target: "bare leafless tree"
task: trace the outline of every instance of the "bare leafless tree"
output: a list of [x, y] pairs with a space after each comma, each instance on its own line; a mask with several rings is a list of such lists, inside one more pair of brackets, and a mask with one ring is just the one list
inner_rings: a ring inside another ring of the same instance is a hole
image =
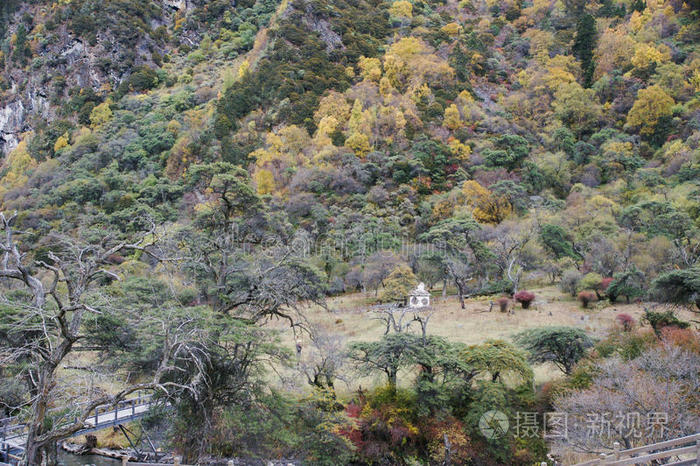
[[[166, 390], [180, 384], [161, 382], [164, 376], [177, 368], [179, 360], [184, 358], [197, 361], [201, 358], [195, 343], [199, 340], [198, 329], [185, 319], [173, 325], [164, 318], [162, 322], [163, 338], [162, 360], [148, 381], [132, 384], [113, 394], [86, 393], [86, 402], [78, 407], [74, 405], [69, 422], [46, 423], [50, 408], [54, 406], [59, 394], [58, 371], [64, 360], [84, 336], [82, 332], [85, 316], [104, 311], [93, 304], [92, 291], [107, 282], [121, 278], [110, 267], [116, 254], [137, 251], [158, 260], [155, 242], [157, 235], [155, 229], [144, 234], [136, 241], [118, 241], [107, 235], [98, 242], [86, 242], [61, 235], [52, 235], [47, 239], [48, 251], [44, 260], [31, 260], [32, 254], [24, 252], [17, 239], [23, 233], [15, 229], [16, 213], [8, 216], [0, 212], [0, 225], [3, 235], [0, 245], [3, 254], [0, 266], [0, 277], [5, 279], [5, 289], [14, 281], [24, 286], [32, 297], [23, 303], [15, 303], [19, 317], [14, 323], [13, 332], [29, 332], [33, 338], [25, 339], [20, 346], [0, 345], [0, 363], [4, 366], [23, 360], [24, 380], [28, 381], [30, 398], [25, 403], [30, 410], [24, 462], [33, 465], [51, 461], [57, 442], [84, 428], [87, 417], [99, 405], [117, 403], [137, 390]], [[4, 291], [1, 296], [9, 303], [13, 303]]]
[[401, 333], [407, 331], [412, 324], [416, 323], [420, 326], [422, 338], [425, 340], [427, 336], [427, 327], [430, 319], [435, 311], [432, 307], [420, 308], [416, 308], [392, 305], [375, 306], [370, 312], [373, 314], [373, 318], [383, 322], [385, 329], [384, 336], [393, 331], [395, 333]]
[[515, 222], [505, 221], [495, 227], [485, 228], [483, 231], [484, 238], [488, 243], [495, 256], [495, 263], [501, 276], [510, 280], [513, 285], [512, 293], [517, 293], [524, 266], [522, 254], [523, 250], [529, 241], [532, 239], [534, 228], [527, 225], [518, 224]]
[[473, 263], [466, 254], [462, 254], [451, 256], [445, 258], [445, 265], [449, 275], [457, 288], [460, 305], [462, 309], [465, 309], [465, 303], [464, 299], [469, 288], [469, 283], [477, 274]]
[[315, 324], [309, 328], [310, 345], [305, 346], [300, 352], [298, 368], [312, 387], [327, 390], [334, 394], [336, 380], [349, 381], [346, 376], [345, 367], [347, 363], [347, 351], [344, 338], [339, 334], [331, 332]]
[[624, 361], [618, 357], [602, 361], [596, 366], [592, 383], [589, 388], [570, 392], [555, 400], [555, 410], [568, 415], [568, 444], [580, 451], [594, 453], [610, 451], [616, 441], [628, 449], [697, 432], [700, 401], [700, 361], [696, 355], [678, 346], [665, 344], [648, 350], [632, 361]]

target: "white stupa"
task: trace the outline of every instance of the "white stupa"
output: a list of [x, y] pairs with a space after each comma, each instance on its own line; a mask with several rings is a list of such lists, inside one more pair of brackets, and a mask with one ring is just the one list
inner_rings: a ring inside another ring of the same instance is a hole
[[412, 308], [422, 308], [430, 306], [430, 294], [425, 288], [425, 284], [421, 282], [409, 295], [408, 306]]

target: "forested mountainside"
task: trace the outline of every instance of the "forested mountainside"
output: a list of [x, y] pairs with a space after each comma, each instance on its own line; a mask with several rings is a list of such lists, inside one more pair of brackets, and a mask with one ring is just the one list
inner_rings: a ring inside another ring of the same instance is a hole
[[[542, 335], [520, 335], [519, 347], [501, 340], [470, 346], [389, 330], [380, 343], [353, 343], [342, 363], [328, 354], [346, 354], [326, 333], [311, 329], [316, 360], [296, 365], [315, 392], [310, 396], [271, 388], [268, 364], [295, 365], [262, 323], [276, 317], [304, 327], [302, 306], [349, 293], [365, 292], [364, 305], [401, 300], [419, 280], [438, 293], [456, 295], [463, 310], [465, 296], [512, 296], [526, 308], [535, 298], [522, 289], [555, 285], [586, 307], [594, 301], [658, 303], [693, 308], [700, 305], [700, 7], [698, 0], [393, 0], [3, 0], [0, 9], [0, 194], [4, 227], [0, 348], [13, 358], [0, 359], [0, 398], [8, 414], [33, 415], [27, 453], [38, 459], [68, 432], [46, 421], [47, 408], [82, 396], [95, 397], [95, 387], [68, 390], [61, 368], [75, 343], [99, 349], [94, 360], [131, 383], [158, 390], [176, 412], [168, 431], [169, 444], [191, 461], [209, 456], [288, 458], [314, 464], [445, 464], [448, 449], [454, 464], [526, 464], [547, 460], [545, 440], [519, 438], [511, 431], [505, 441], [491, 442], [479, 434], [475, 423], [490, 405], [512, 412], [576, 405], [574, 398], [615, 377], [611, 360], [642, 378], [651, 365], [693, 368], [700, 348], [697, 334], [671, 312], [645, 311], [654, 333], [632, 334], [632, 317], [619, 319], [624, 331], [595, 344], [584, 333], [561, 327], [554, 338], [581, 350], [562, 366], [566, 379], [535, 394], [531, 369], [533, 345]], [[336, 398], [333, 380], [351, 371], [386, 374], [389, 386], [363, 392], [351, 403]], [[688, 433], [695, 376], [676, 371], [679, 383], [677, 435]], [[397, 370], [406, 368], [421, 375], [413, 386], [397, 389]], [[52, 323], [42, 332], [35, 327], [39, 313]], [[692, 365], [679, 363], [680, 349], [690, 352]], [[667, 340], [662, 326], [677, 328]]]
[[[79, 1], [3, 3], [2, 130], [5, 142], [2, 185], [4, 207], [42, 213], [41, 229], [66, 216], [97, 210], [122, 230], [118, 218], [149, 210], [160, 221], [174, 221], [194, 206], [197, 190], [188, 185], [187, 170], [205, 163], [225, 162], [247, 170], [257, 191], [272, 209], [288, 212], [290, 221], [316, 238], [345, 234], [348, 226], [365, 225], [416, 238], [441, 221], [469, 210], [481, 225], [513, 224], [537, 218], [537, 223], [563, 227], [556, 238], [572, 246], [550, 250], [555, 259], [582, 259], [592, 243], [616, 242], [621, 228], [635, 232], [633, 243], [653, 242], [658, 248], [642, 248], [636, 266], [650, 278], [666, 267], [647, 255], [662, 251], [668, 226], [658, 215], [671, 215], [680, 223], [675, 230], [689, 232], [697, 216], [696, 175], [699, 73], [697, 11], [692, 3], [671, 3], [468, 3], [260, 2], [236, 5], [232, 2]], [[329, 273], [328, 279], [345, 278], [344, 267]], [[608, 276], [618, 270], [609, 267], [597, 272]], [[657, 226], [642, 220], [654, 216]]]

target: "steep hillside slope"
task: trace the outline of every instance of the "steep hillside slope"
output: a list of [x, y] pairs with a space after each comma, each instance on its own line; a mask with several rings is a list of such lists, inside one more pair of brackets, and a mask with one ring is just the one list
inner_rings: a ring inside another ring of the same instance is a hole
[[[266, 203], [317, 244], [329, 241], [335, 257], [314, 257], [335, 292], [368, 285], [363, 273], [373, 250], [436, 238], [437, 230], [471, 216], [479, 239], [494, 248], [500, 240], [530, 234], [515, 258], [507, 247], [481, 271], [478, 288], [497, 277], [495, 290], [508, 289], [513, 265], [534, 277], [558, 277], [568, 269], [610, 277], [628, 272], [647, 284], [663, 272], [693, 264], [699, 213], [697, 176], [700, 165], [700, 72], [698, 6], [677, 1], [621, 2], [466, 1], [426, 2], [358, 0], [297, 0], [290, 2], [155, 2], [66, 0], [56, 3], [9, 2], [2, 10], [10, 25], [3, 30], [2, 126], [7, 152], [0, 181], [4, 207], [24, 210], [28, 228], [75, 228], [84, 214], [123, 231], [131, 219], [146, 218], [161, 222], [186, 221], [210, 197], [188, 174], [203, 164], [223, 162], [244, 168]], [[430, 280], [448, 279], [445, 271], [416, 254], [403, 257]]]
[[86, 124], [92, 107], [113, 92], [122, 95], [130, 91], [143, 91], [158, 85], [165, 76], [154, 71], [175, 57], [196, 48], [204, 37], [227, 40], [226, 56], [233, 58], [249, 49], [257, 30], [266, 24], [276, 6], [275, 2], [236, 2], [228, 0], [210, 2], [193, 0], [150, 0], [146, 1], [114, 0], [103, 1], [78, 0], [23, 2], [13, 0], [2, 4], [3, 28], [0, 32], [2, 46], [0, 84], [0, 151], [7, 153], [15, 146], [25, 132], [43, 129], [46, 121], [69, 119]]

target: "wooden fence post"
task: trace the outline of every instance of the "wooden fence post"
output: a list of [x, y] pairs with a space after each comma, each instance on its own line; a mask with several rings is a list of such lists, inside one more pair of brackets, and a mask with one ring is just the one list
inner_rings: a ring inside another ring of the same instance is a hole
[[179, 456], [175, 456], [174, 459], [174, 466], [180, 466], [181, 464], [181, 457]]
[[125, 455], [126, 456], [122, 456], [122, 466], [126, 466], [128, 465], [129, 457]]
[[613, 456], [616, 460], [620, 458], [620, 443], [616, 441], [613, 444]]
[[700, 435], [698, 435], [698, 436], [696, 439], [696, 466], [700, 466]]

